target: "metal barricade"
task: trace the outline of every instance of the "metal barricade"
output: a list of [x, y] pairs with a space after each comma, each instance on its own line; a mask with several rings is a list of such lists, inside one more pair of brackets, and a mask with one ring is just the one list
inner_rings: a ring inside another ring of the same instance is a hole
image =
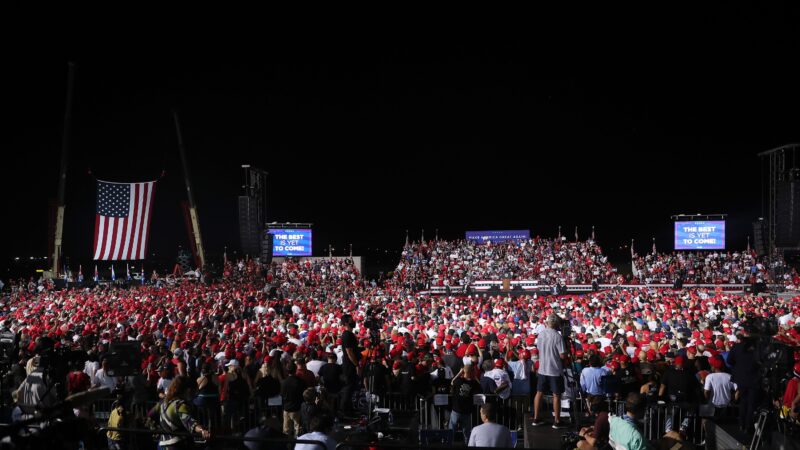
[[96, 401], [93, 405], [93, 414], [95, 421], [99, 424], [104, 425], [108, 422], [111, 412], [113, 408], [113, 403], [117, 400], [114, 398], [107, 398]]
[[419, 411], [420, 404], [418, 400], [418, 396], [411, 394], [405, 394], [397, 392], [385, 392], [387, 393], [378, 394], [378, 407], [383, 408], [387, 408], [394, 412], [414, 412]]
[[119, 433], [125, 443], [129, 444], [133, 443], [137, 445], [130, 448], [156, 448], [156, 443], [160, 436], [164, 434], [177, 437], [191, 438], [197, 444], [201, 444], [202, 448], [206, 448], [218, 450], [234, 449], [239, 450], [244, 447], [244, 442], [253, 442], [273, 444], [276, 446], [282, 445], [288, 448], [295, 444], [302, 444], [311, 445], [316, 450], [328, 450], [323, 442], [312, 440], [290, 439], [260, 438], [233, 436], [216, 436], [212, 434], [211, 439], [207, 441], [199, 440], [199, 436], [189, 433], [167, 432], [164, 430], [158, 430], [123, 428], [115, 428], [103, 427], [99, 430], [104, 434], [107, 432], [115, 432]]
[[[522, 396], [512, 397], [508, 399], [502, 399], [493, 394], [479, 394], [474, 396], [471, 418], [473, 427], [480, 425], [480, 408], [485, 403], [494, 403], [497, 407], [497, 423], [507, 426], [511, 430], [524, 430], [524, 418], [530, 406], [530, 399]], [[427, 398], [420, 398], [419, 404], [420, 420], [421, 429], [437, 430], [449, 428], [452, 400], [451, 394], [438, 394]]]
[[686, 437], [688, 441], [698, 445], [705, 440], [705, 428], [703, 425], [703, 421], [699, 415], [696, 407], [671, 403], [660, 402], [648, 405], [645, 412], [644, 419], [644, 438], [652, 442], [657, 441], [669, 431], [681, 431]]

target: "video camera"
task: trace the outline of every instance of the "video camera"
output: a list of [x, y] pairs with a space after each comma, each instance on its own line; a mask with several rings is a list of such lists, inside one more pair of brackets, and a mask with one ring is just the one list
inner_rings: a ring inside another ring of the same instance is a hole
[[386, 321], [384, 317], [385, 313], [382, 307], [369, 307], [365, 314], [365, 319], [363, 323], [365, 328], [371, 331], [380, 331]]
[[744, 330], [751, 336], [768, 337], [775, 336], [778, 332], [778, 322], [774, 318], [770, 318], [759, 316], [749, 316], [743, 325]]

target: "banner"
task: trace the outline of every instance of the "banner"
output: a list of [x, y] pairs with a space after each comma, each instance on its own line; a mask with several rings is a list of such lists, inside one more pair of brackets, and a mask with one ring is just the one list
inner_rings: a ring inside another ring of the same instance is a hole
[[466, 240], [478, 243], [514, 241], [517, 242], [525, 241], [530, 239], [530, 230], [488, 230], [484, 231], [466, 231], [465, 236]]

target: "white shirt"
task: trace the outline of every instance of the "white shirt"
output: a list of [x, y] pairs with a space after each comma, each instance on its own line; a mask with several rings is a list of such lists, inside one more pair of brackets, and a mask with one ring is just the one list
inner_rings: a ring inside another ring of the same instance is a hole
[[165, 393], [167, 392], [173, 380], [174, 379], [171, 379], [159, 378], [157, 382], [157, 391], [162, 391]]
[[[449, 366], [445, 366], [444, 368], [445, 372], [445, 379], [450, 380], [454, 377], [452, 370]], [[432, 372], [430, 372], [430, 376], [432, 380], [436, 380], [438, 377], [438, 368], [434, 367]]]
[[97, 371], [100, 367], [100, 363], [96, 361], [87, 361], [85, 362], [84, 373], [85, 373], [89, 376], [90, 380], [94, 380], [95, 375]]
[[[300, 440], [309, 440], [322, 442], [325, 446], [327, 450], [335, 450], [337, 444], [335, 440], [329, 436], [323, 433], [319, 432], [311, 432], [302, 435], [297, 438]], [[305, 444], [295, 444], [295, 450], [320, 450], [319, 445]]]
[[719, 372], [707, 375], [704, 386], [704, 391], [712, 391], [711, 402], [717, 407], [726, 407], [732, 402], [732, 393], [737, 387], [735, 383], [731, 382], [731, 375], [727, 373]]
[[498, 396], [503, 399], [509, 398], [511, 393], [511, 382], [507, 372], [502, 369], [496, 368], [492, 370], [485, 373], [484, 376], [492, 379], [498, 388], [503, 382], [507, 383], [508, 387], [498, 393]]
[[319, 371], [321, 367], [327, 363], [326, 361], [316, 360], [312, 360], [308, 362], [306, 366], [308, 370], [315, 374], [315, 376], [319, 376]]
[[96, 371], [93, 383], [94, 386], [103, 387], [107, 387], [113, 391], [116, 387], [116, 378], [106, 374], [104, 369], [101, 368]]

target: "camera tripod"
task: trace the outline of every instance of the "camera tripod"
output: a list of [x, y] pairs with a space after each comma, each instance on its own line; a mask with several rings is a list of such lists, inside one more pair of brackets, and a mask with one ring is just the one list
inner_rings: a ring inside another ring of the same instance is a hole
[[572, 328], [568, 321], [564, 321], [567, 323], [562, 322], [561, 333], [567, 355], [572, 367], [564, 367], [564, 374], [568, 385], [572, 392], [573, 398], [572, 406], [570, 409], [570, 414], [573, 421], [575, 432], [579, 432], [581, 428], [581, 420], [583, 409], [583, 400], [580, 394], [580, 386], [577, 380], [580, 375], [578, 369], [577, 363], [573, 349], [572, 342]]
[[377, 348], [380, 344], [380, 335], [378, 330], [370, 329], [370, 347], [366, 355], [367, 363], [365, 368], [366, 372], [366, 385], [367, 393], [366, 397], [367, 409], [367, 428], [380, 420], [375, 421], [374, 410], [376, 394], [375, 393], [375, 374], [376, 364], [375, 359], [377, 352]]

